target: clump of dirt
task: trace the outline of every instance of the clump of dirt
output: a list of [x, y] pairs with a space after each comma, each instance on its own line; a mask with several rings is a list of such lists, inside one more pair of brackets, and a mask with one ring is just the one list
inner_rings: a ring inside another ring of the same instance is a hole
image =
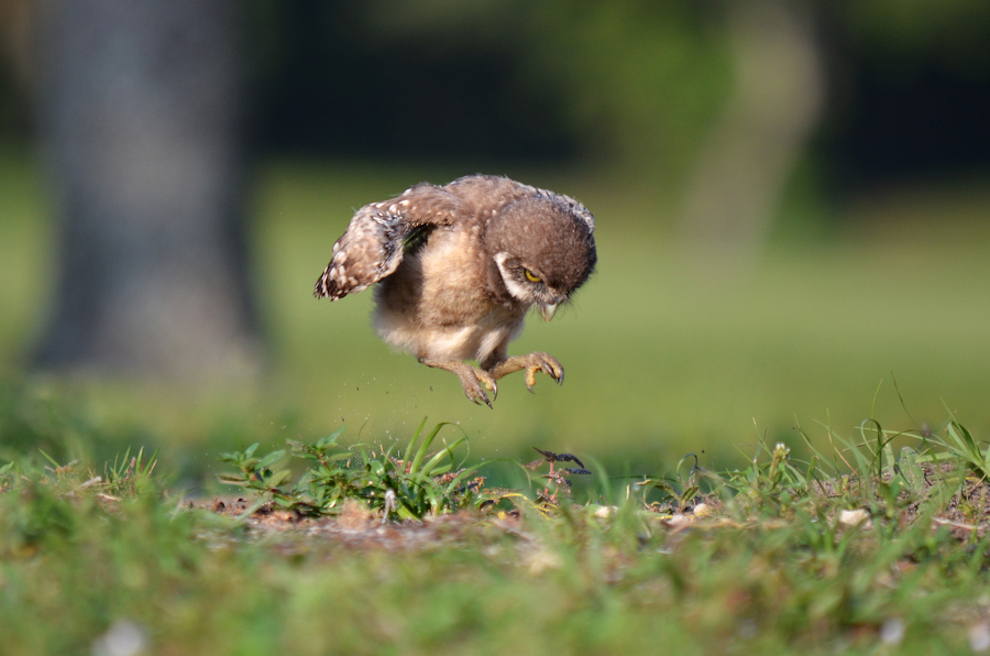
[[[381, 514], [374, 513], [357, 501], [347, 500], [338, 514], [324, 517], [307, 517], [291, 511], [276, 509], [270, 504], [263, 504], [243, 520], [254, 538], [267, 541], [280, 540], [287, 545], [314, 539], [337, 546], [361, 550], [378, 549], [389, 551], [420, 551], [461, 544], [468, 539], [477, 540], [510, 534], [529, 539], [523, 532], [518, 511], [496, 512], [464, 511], [453, 514], [433, 516], [421, 520], [383, 521]], [[250, 510], [252, 504], [242, 497], [234, 498], [216, 498], [209, 505], [211, 510], [222, 516], [239, 517]]]

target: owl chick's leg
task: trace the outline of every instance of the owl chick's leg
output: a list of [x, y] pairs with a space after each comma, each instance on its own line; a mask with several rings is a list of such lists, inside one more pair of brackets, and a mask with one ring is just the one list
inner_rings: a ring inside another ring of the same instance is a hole
[[525, 381], [528, 390], [532, 393], [535, 382], [535, 375], [539, 370], [553, 378], [558, 384], [562, 384], [565, 370], [557, 359], [545, 352], [535, 352], [527, 355], [510, 357], [496, 362], [486, 362], [482, 364], [483, 369], [488, 370], [496, 381], [509, 374], [519, 370], [525, 369]]
[[479, 369], [460, 361], [448, 360], [431, 360], [422, 358], [418, 361], [427, 366], [452, 372], [458, 376], [468, 399], [477, 404], [485, 403], [490, 408], [494, 408], [486, 393], [485, 389], [492, 391], [492, 400], [497, 397], [496, 377], [487, 371]]

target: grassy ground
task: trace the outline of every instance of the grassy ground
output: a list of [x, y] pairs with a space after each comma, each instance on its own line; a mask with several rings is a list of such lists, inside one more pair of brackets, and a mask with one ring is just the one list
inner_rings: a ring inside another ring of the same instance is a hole
[[[990, 644], [985, 446], [946, 422], [949, 406], [978, 438], [990, 431], [984, 403], [990, 390], [985, 217], [990, 198], [978, 183], [933, 191], [899, 190], [853, 203], [824, 242], [778, 243], [747, 264], [683, 245], [649, 194], [572, 174], [544, 180], [539, 172], [504, 172], [581, 197], [599, 218], [600, 269], [574, 305], [548, 325], [531, 322], [516, 348], [550, 350], [568, 367], [564, 388], [541, 381], [531, 397], [520, 380], [506, 379], [494, 411], [468, 404], [452, 377], [388, 351], [368, 328], [368, 294], [331, 304], [314, 301], [309, 293], [353, 207], [398, 192], [417, 179], [448, 180], [462, 171], [273, 162], [258, 172], [253, 229], [260, 292], [272, 349], [272, 376], [262, 383], [193, 398], [181, 391], [25, 377], [21, 361], [46, 311], [54, 258], [48, 220], [51, 205], [24, 155], [0, 153], [0, 277], [0, 464], [15, 463], [0, 472], [0, 626], [3, 654], [623, 653], [634, 652], [913, 653], [986, 651]], [[451, 443], [465, 433], [487, 487], [510, 486], [522, 496], [493, 491], [497, 507], [479, 515], [484, 494], [465, 495], [468, 479], [427, 484], [442, 460], [422, 459], [409, 470], [392, 460], [426, 415], [460, 425], [440, 434]], [[362, 441], [374, 452], [342, 451], [349, 470], [320, 479], [356, 493], [320, 494], [297, 464], [281, 473], [279, 458], [252, 464], [246, 446], [260, 440], [259, 455], [327, 435], [347, 423], [341, 444]], [[575, 478], [574, 502], [539, 500], [546, 481], [518, 465], [536, 457], [530, 446], [575, 453], [594, 474]], [[213, 473], [237, 474], [255, 491], [224, 510], [185, 502], [183, 488], [222, 489]], [[428, 520], [381, 526], [386, 488], [423, 493], [401, 507]], [[165, 443], [154, 472], [142, 461], [113, 455]], [[911, 435], [876, 434], [866, 416]], [[869, 520], [842, 523], [842, 510], [865, 510]], [[653, 474], [654, 484], [636, 487], [625, 473]], [[432, 515], [433, 500], [439, 512], [467, 506], [466, 514]], [[251, 515], [256, 493], [270, 514]], [[710, 512], [698, 513], [697, 482]], [[901, 408], [892, 371], [910, 413]], [[810, 437], [793, 430], [796, 416]]]
[[[0, 471], [0, 616], [4, 654], [427, 654], [584, 654], [665, 652], [683, 654], [726, 653], [981, 653], [990, 648], [990, 536], [986, 454], [971, 450], [960, 426], [951, 431], [906, 436], [917, 449], [886, 450], [888, 434], [879, 429], [862, 448], [857, 438], [834, 435], [836, 449], [809, 462], [794, 461], [783, 445], [767, 445], [746, 469], [719, 473], [687, 466], [664, 480], [615, 481], [598, 476], [591, 494], [569, 498], [559, 482], [552, 500], [538, 496], [548, 480], [537, 478], [513, 491], [451, 486], [411, 448], [371, 454], [327, 445], [293, 445], [295, 453], [314, 455], [306, 474], [282, 476], [283, 454], [241, 452], [226, 455], [228, 479], [248, 485], [244, 500], [193, 504], [161, 490], [161, 474], [147, 454], [121, 457], [102, 467], [27, 456]], [[397, 520], [425, 487], [437, 492], [437, 509], [418, 520], [382, 523], [383, 510]], [[386, 510], [387, 490], [397, 491], [396, 511]]]

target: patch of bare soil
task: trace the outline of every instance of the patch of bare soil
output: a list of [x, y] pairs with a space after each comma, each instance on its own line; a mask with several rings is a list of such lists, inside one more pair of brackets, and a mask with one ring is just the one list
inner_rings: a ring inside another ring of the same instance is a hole
[[[363, 550], [378, 549], [389, 551], [418, 551], [462, 544], [469, 540], [485, 542], [486, 538], [510, 534], [527, 539], [522, 530], [518, 512], [483, 513], [466, 511], [454, 514], [429, 517], [423, 520], [383, 521], [381, 515], [373, 513], [356, 501], [347, 501], [339, 515], [315, 518], [302, 516], [290, 511], [274, 509], [270, 504], [263, 505], [245, 519], [246, 524], [253, 536], [259, 539], [284, 542], [285, 546], [314, 538], [341, 547]], [[213, 499], [209, 506], [212, 511], [224, 516], [239, 517], [250, 509], [251, 504], [243, 498]]]
[[[930, 464], [925, 463], [920, 466], [919, 476], [915, 482], [916, 491], [904, 491], [899, 494], [899, 500], [908, 505], [900, 521], [906, 524], [916, 521], [922, 513], [928, 515], [932, 506], [938, 509], [932, 517], [933, 527], [948, 526], [955, 538], [962, 540], [974, 537], [981, 538], [990, 532], [990, 481], [962, 471], [953, 463]], [[857, 476], [848, 476], [825, 481], [817, 485], [818, 491], [823, 497], [838, 498], [847, 490], [861, 484]], [[889, 483], [890, 475], [885, 473], [881, 480]]]
[[[264, 503], [243, 519], [252, 537], [282, 546], [291, 551], [314, 539], [325, 545], [359, 550], [418, 551], [461, 545], [467, 542], [490, 543], [508, 534], [532, 545], [537, 540], [525, 530], [517, 511], [463, 512], [418, 520], [386, 521], [356, 501], [347, 501], [339, 514], [320, 518], [308, 517]], [[899, 499], [904, 504], [899, 521], [905, 525], [929, 514], [925, 509], [927, 503], [939, 509], [932, 518], [933, 529], [945, 525], [960, 541], [990, 533], [990, 481], [967, 475], [959, 485], [960, 471], [952, 465], [925, 465], [916, 492], [901, 492]], [[656, 514], [656, 524], [671, 533], [700, 528], [740, 527], [739, 523], [725, 516], [723, 503], [713, 494], [698, 494], [688, 506], [678, 507], [675, 503], [655, 504], [645, 508]], [[241, 517], [253, 507], [245, 498], [226, 497], [196, 504], [222, 516]], [[856, 475], [823, 481], [816, 485], [816, 492], [824, 498], [837, 499], [861, 484]], [[866, 508], [838, 511], [834, 520], [850, 527], [871, 528], [873, 519]], [[618, 509], [602, 506], [594, 515], [604, 520]], [[785, 520], [773, 520], [765, 525], [786, 524]]]

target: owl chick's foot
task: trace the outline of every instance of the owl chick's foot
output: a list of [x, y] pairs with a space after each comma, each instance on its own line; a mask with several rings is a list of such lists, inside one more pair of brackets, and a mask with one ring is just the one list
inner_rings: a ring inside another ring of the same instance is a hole
[[551, 377], [559, 384], [563, 384], [564, 369], [557, 359], [545, 352], [536, 352], [521, 356], [513, 356], [496, 364], [489, 370], [496, 381], [506, 375], [525, 368], [525, 382], [528, 390], [532, 393], [536, 381], [535, 374], [541, 371]]
[[496, 377], [487, 371], [479, 369], [460, 361], [443, 361], [420, 359], [419, 362], [429, 367], [438, 368], [451, 372], [457, 375], [467, 398], [477, 404], [483, 403], [490, 408], [494, 408], [486, 393], [486, 389], [492, 393], [492, 401], [497, 397], [497, 390]]

